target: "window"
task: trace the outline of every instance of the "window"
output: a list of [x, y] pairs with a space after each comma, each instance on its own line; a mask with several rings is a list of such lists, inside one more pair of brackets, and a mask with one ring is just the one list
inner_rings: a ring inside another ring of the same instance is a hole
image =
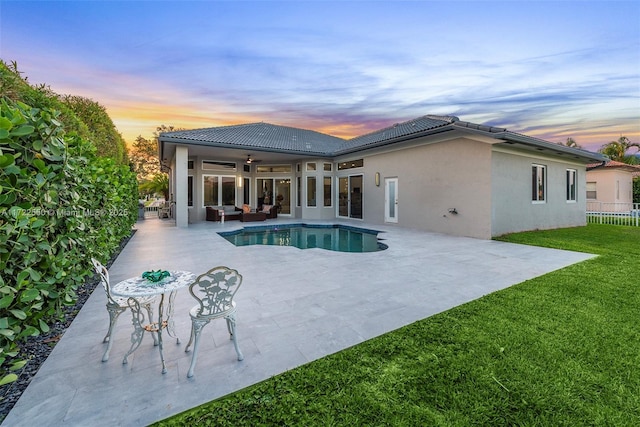
[[316, 171], [316, 163], [306, 163], [306, 170], [309, 171]]
[[203, 177], [203, 202], [204, 206], [235, 205], [236, 195], [236, 180], [235, 176], [227, 176], [205, 175]]
[[586, 185], [586, 195], [587, 199], [593, 200], [597, 199], [596, 182], [587, 182]]
[[193, 176], [188, 176], [188, 186], [187, 190], [188, 202], [188, 207], [193, 207]]
[[194, 168], [194, 162], [193, 160], [189, 160], [188, 163], [188, 170], [193, 170]]
[[202, 160], [202, 170], [216, 170], [220, 171], [225, 170], [236, 170], [236, 162], [228, 162], [208, 160]]
[[250, 204], [250, 179], [248, 178], [242, 178], [244, 182], [243, 195], [243, 203], [246, 204]]
[[214, 206], [218, 205], [219, 197], [219, 176], [208, 176], [203, 176], [204, 206]]
[[259, 173], [290, 173], [291, 171], [291, 165], [273, 165], [269, 166], [257, 166], [256, 168], [256, 172]]
[[620, 182], [618, 179], [616, 182], [616, 200], [619, 200], [620, 198]]
[[567, 202], [576, 202], [577, 187], [577, 183], [576, 179], [577, 175], [577, 171], [573, 169], [566, 169], [566, 198]]
[[301, 181], [301, 177], [297, 177], [297, 189], [296, 206], [299, 207], [301, 206], [301, 192], [302, 186]]
[[535, 203], [544, 203], [546, 199], [546, 166], [542, 165], [538, 165], [534, 164], [532, 167], [532, 201]]
[[332, 171], [332, 163], [324, 163], [324, 171], [330, 171], [328, 172]]
[[364, 164], [363, 159], [357, 159], [359, 160], [354, 160], [346, 162], [342, 162], [338, 164], [338, 170], [343, 170], [347, 169], [363, 167]]
[[324, 206], [327, 207], [331, 207], [332, 205], [332, 178], [330, 177], [325, 177], [323, 178], [324, 186]]
[[314, 177], [307, 177], [307, 206], [310, 207], [315, 207], [317, 206], [316, 201], [316, 178]]

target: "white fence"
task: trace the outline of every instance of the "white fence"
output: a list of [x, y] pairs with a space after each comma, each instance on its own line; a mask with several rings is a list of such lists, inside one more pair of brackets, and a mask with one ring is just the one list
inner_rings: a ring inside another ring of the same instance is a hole
[[591, 223], [621, 225], [640, 226], [640, 203], [614, 203], [587, 201], [587, 222]]
[[147, 218], [153, 218], [153, 217], [157, 218], [158, 216], [158, 212], [159, 206], [145, 206], [144, 209], [144, 217]]

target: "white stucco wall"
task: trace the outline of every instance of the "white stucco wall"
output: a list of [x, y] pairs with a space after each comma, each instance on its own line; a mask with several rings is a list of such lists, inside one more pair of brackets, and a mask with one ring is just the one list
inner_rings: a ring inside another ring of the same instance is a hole
[[[373, 224], [384, 224], [384, 202], [385, 192], [384, 179], [391, 177], [398, 178], [398, 226], [469, 237], [491, 238], [491, 144], [459, 138], [454, 140], [409, 148], [365, 157], [364, 194], [364, 221]], [[378, 188], [373, 184], [376, 171], [381, 173], [381, 183]], [[450, 214], [449, 209], [457, 209], [458, 214]]]
[[[495, 149], [492, 156], [492, 236], [521, 231], [578, 226], [586, 225], [586, 192], [585, 165], [538, 155], [533, 153], [501, 150]], [[545, 203], [532, 203], [532, 167], [533, 163], [546, 166], [547, 176], [547, 193]], [[577, 169], [577, 202], [566, 202], [566, 169]]]

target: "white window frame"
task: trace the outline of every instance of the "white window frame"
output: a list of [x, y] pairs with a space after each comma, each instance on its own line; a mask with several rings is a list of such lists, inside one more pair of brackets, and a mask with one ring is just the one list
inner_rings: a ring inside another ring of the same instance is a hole
[[[213, 206], [223, 206], [222, 201], [222, 196], [223, 178], [229, 178], [233, 180], [234, 184], [234, 206], [236, 203], [238, 195], [237, 186], [236, 176], [234, 175], [205, 174], [202, 174], [202, 180], [201, 178], [202, 188], [201, 192], [202, 200], [202, 207]], [[204, 183], [205, 181], [205, 177], [218, 177], [218, 203], [214, 205], [205, 205], [205, 187]]]
[[195, 179], [194, 175], [190, 174], [189, 176], [188, 174], [187, 185], [187, 192], [189, 193], [189, 181], [191, 181], [191, 190], [190, 194], [191, 198], [191, 204], [189, 204], [189, 195], [188, 193], [187, 196], [187, 202], [188, 208], [190, 208], [194, 207], [195, 203], [194, 198], [194, 189]]
[[[318, 177], [311, 175], [313, 176], [307, 176], [305, 181], [306, 185], [306, 208], [318, 208]], [[310, 190], [310, 180], [314, 180], [314, 185], [313, 194]], [[312, 199], [315, 203], [313, 205], [309, 204]], [[313, 199], [310, 198], [311, 195], [313, 195]]]
[[577, 203], [577, 169], [566, 169], [566, 199], [567, 203]]
[[[332, 208], [333, 206], [333, 179], [330, 175], [326, 175], [324, 176], [323, 177], [323, 184], [322, 182], [323, 190], [323, 207], [328, 208]], [[325, 182], [327, 181], [328, 179], [329, 185], [329, 194], [328, 198], [326, 193], [325, 195], [326, 186]], [[328, 200], [329, 204], [325, 204]]]
[[[586, 182], [586, 196], [587, 200], [597, 200], [597, 183], [596, 181]], [[589, 197], [590, 195], [596, 197]]]
[[[538, 183], [540, 182], [540, 172], [542, 172], [542, 198], [540, 198], [539, 190], [535, 192], [533, 190], [533, 186], [531, 188], [532, 192], [531, 195], [533, 204], [545, 204], [547, 199], [547, 168], [545, 165], [537, 164], [532, 164], [532, 179], [535, 170], [535, 182]], [[533, 185], [533, 180], [531, 184]]]

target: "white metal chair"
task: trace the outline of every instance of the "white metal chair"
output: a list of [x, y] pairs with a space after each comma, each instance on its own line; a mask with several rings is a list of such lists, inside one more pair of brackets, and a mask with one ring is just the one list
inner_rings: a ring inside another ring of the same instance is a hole
[[161, 218], [170, 218], [171, 216], [171, 203], [169, 202], [165, 202], [160, 206], [158, 208], [158, 217]]
[[190, 339], [185, 349], [187, 353], [192, 343], [194, 344], [192, 358], [187, 377], [192, 377], [196, 363], [201, 331], [211, 320], [222, 318], [226, 320], [228, 330], [239, 360], [243, 360], [243, 356], [237, 344], [236, 325], [236, 305], [233, 299], [242, 282], [242, 276], [235, 270], [220, 265], [197, 277], [195, 282], [189, 286], [190, 294], [200, 303], [191, 309], [189, 313], [192, 321], [192, 325]]
[[[109, 343], [101, 361], [107, 362], [112, 345], [111, 336], [117, 320], [121, 313], [129, 309], [128, 298], [124, 297], [118, 297], [111, 294], [110, 287], [109, 274], [107, 268], [102, 265], [97, 259], [93, 258], [91, 260], [95, 270], [99, 276], [107, 297], [106, 307], [109, 314], [110, 320], [109, 327], [106, 335], [102, 341]], [[149, 297], [147, 298], [140, 298], [136, 299], [141, 306], [145, 307], [150, 320], [153, 314], [152, 303], [156, 297]], [[157, 336], [153, 334], [154, 345], [158, 345]]]

